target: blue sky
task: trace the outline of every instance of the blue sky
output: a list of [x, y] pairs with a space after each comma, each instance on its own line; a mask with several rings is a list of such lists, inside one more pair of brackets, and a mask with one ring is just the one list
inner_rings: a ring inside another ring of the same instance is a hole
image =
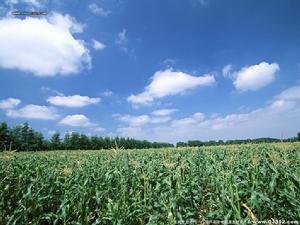
[[[161, 1], [117, 0], [92, 0], [88, 1], [70, 0], [41, 1], [37, 0], [5, 0], [0, 5], [0, 119], [12, 125], [28, 121], [36, 130], [40, 130], [48, 137], [55, 131], [78, 131], [93, 135], [126, 136], [142, 139], [173, 142], [191, 139], [209, 140], [266, 137], [294, 137], [300, 128], [300, 2], [291, 0], [266, 1], [168, 0]], [[10, 12], [17, 11], [48, 11], [48, 16], [12, 16]]]

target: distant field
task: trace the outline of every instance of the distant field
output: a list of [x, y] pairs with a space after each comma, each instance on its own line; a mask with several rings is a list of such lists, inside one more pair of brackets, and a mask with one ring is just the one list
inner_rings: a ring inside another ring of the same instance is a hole
[[65, 151], [26, 153], [0, 153], [0, 224], [189, 224], [198, 223], [202, 225], [204, 220], [239, 220], [239, 224], [246, 224], [247, 220], [257, 220], [278, 219], [292, 221], [300, 220], [300, 143], [240, 145], [209, 147], [204, 147], [197, 149], [124, 150], [116, 152], [112, 151]]

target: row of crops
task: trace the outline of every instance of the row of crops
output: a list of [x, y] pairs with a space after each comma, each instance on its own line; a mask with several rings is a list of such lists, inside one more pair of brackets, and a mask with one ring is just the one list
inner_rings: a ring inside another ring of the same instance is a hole
[[295, 221], [300, 221], [300, 143], [291, 144], [270, 144], [208, 147], [196, 149], [131, 150], [115, 152], [111, 151], [80, 151], [33, 153], [0, 153], [0, 224], [178, 224], [187, 221], [202, 224], [209, 220], [221, 220], [225, 221], [238, 220], [240, 224], [246, 224], [248, 220], [254, 221], [272, 219]]

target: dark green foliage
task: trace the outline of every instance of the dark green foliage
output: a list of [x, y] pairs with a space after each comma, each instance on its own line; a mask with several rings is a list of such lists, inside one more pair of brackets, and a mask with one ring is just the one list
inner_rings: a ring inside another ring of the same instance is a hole
[[29, 154], [5, 152], [0, 153], [0, 224], [104, 224], [108, 225], [113, 224], [135, 225], [144, 224], [179, 224], [179, 220], [196, 222], [188, 224], [207, 224], [202, 220], [225, 220], [225, 224], [229, 224], [227, 220], [238, 220], [238, 224], [251, 224], [255, 218], [260, 221], [273, 219], [291, 221], [296, 221], [300, 219], [300, 168], [299, 159], [300, 143], [279, 143], [277, 144], [256, 144], [204, 147], [197, 149], [178, 150], [164, 149], [144, 151], [140, 150], [118, 151], [58, 151]]
[[177, 142], [176, 145], [176, 147], [187, 147], [188, 146], [187, 143], [183, 142]]
[[[28, 151], [33, 151], [44, 150], [46, 149], [44, 145], [44, 138], [42, 134], [33, 130], [29, 125], [27, 122], [22, 125], [18, 125], [13, 127], [14, 128], [8, 128], [9, 130], [9, 148], [0, 148], [0, 150], [9, 150]], [[2, 136], [0, 140], [2, 143]]]
[[21, 125], [18, 125], [11, 128], [3, 121], [0, 125], [0, 151], [8, 150], [27, 151], [54, 150], [89, 150], [110, 149], [114, 148], [125, 149], [140, 149], [159, 148], [174, 147], [174, 144], [155, 142], [151, 142], [144, 140], [137, 140], [129, 138], [117, 137], [114, 138], [110, 137], [102, 137], [94, 136], [90, 137], [84, 134], [76, 132], [67, 132], [64, 137], [63, 142], [59, 132], [53, 134], [50, 140], [45, 140], [42, 134], [33, 130], [27, 122]]
[[192, 147], [211, 146], [226, 145], [239, 144], [256, 143], [254, 144], [265, 143], [269, 143], [288, 142], [293, 142], [300, 141], [300, 131], [295, 138], [289, 138], [281, 140], [282, 139], [270, 138], [259, 138], [253, 139], [229, 140], [225, 141], [221, 140], [217, 141], [212, 141], [214, 140], [204, 142], [196, 140], [190, 140], [186, 142], [179, 142], [175, 145], [178, 147]]
[[6, 122], [2, 122], [1, 124], [0, 122], [0, 150], [2, 149], [7, 150], [9, 149], [10, 143], [10, 136], [8, 126]]
[[52, 136], [50, 141], [51, 145], [50, 143], [51, 147], [51, 150], [58, 150], [62, 149], [62, 145], [61, 141], [60, 134], [59, 132], [55, 132]]
[[[0, 125], [0, 151], [8, 150], [27, 151], [54, 150], [88, 150], [111, 149], [115, 148], [124, 149], [139, 149], [162, 148], [174, 147], [174, 144], [159, 142], [152, 142], [145, 140], [136, 140], [131, 138], [117, 137], [102, 137], [94, 136], [90, 137], [84, 134], [76, 132], [67, 132], [64, 136], [63, 141], [59, 132], [53, 134], [50, 140], [45, 140], [42, 134], [33, 130], [27, 122], [21, 125], [17, 125], [11, 128], [3, 121]], [[239, 140], [215, 141], [210, 141], [190, 140], [186, 142], [179, 142], [175, 145], [178, 147], [192, 147], [213, 146], [237, 144], [258, 143], [296, 142], [300, 140], [300, 131], [296, 137], [282, 140], [273, 138], [263, 138]]]
[[63, 145], [65, 150], [69, 150], [72, 149], [72, 146], [70, 134], [71, 133], [67, 132], [64, 137], [64, 140]]
[[204, 145], [204, 143], [200, 141], [196, 140], [189, 140], [187, 144], [187, 146], [192, 147], [200, 147]]

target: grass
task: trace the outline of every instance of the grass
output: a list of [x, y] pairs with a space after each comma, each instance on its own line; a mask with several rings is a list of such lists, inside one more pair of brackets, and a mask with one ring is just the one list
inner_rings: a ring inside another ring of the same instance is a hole
[[175, 224], [181, 221], [197, 221], [200, 225], [205, 220], [239, 220], [241, 224], [246, 224], [248, 220], [254, 221], [271, 219], [292, 220], [300, 220], [300, 143], [238, 145], [211, 147], [205, 147], [198, 149], [174, 149], [107, 151], [63, 151], [28, 153], [0, 153], [0, 224]]

